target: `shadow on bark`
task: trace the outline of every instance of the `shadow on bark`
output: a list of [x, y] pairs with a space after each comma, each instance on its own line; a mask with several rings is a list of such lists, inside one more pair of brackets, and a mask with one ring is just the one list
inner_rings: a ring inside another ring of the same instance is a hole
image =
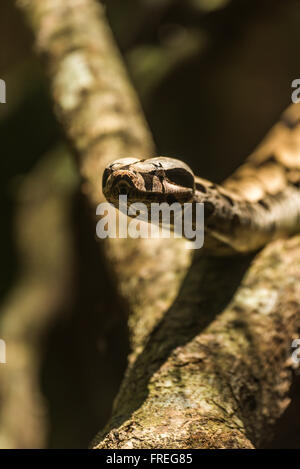
[[[109, 431], [121, 425], [141, 406], [148, 396], [148, 385], [151, 378], [167, 359], [173, 350], [189, 342], [200, 333], [221, 313], [231, 300], [251, 262], [254, 256], [215, 258], [205, 258], [197, 253], [194, 257], [192, 264], [186, 276], [176, 299], [163, 318], [153, 330], [142, 352], [128, 371], [117, 398], [116, 407], [112, 419], [97, 439], [104, 438]], [[219, 287], [216, 295], [215, 285]]]

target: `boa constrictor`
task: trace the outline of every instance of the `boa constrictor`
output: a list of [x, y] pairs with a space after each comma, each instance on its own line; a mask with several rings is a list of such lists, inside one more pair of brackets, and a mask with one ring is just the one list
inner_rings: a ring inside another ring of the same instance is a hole
[[103, 192], [108, 201], [118, 207], [119, 195], [126, 194], [128, 203], [142, 202], [148, 206], [153, 202], [172, 204], [176, 202], [183, 204], [188, 202], [204, 204], [205, 231], [204, 250], [210, 254], [223, 255], [255, 251], [273, 239], [293, 234], [300, 231], [300, 105], [294, 104], [287, 109], [259, 146], [233, 174], [220, 185], [195, 176], [190, 168], [180, 160], [164, 157], [157, 157], [148, 159], [124, 158], [113, 162], [106, 167], [102, 182]]

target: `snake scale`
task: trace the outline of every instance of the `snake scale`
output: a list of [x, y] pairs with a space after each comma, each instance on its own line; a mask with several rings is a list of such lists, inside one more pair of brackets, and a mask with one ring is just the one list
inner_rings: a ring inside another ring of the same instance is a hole
[[257, 250], [273, 239], [300, 232], [300, 105], [295, 104], [288, 107], [258, 147], [233, 174], [220, 185], [195, 176], [189, 166], [180, 160], [164, 157], [158, 157], [146, 159], [128, 158], [117, 160], [107, 166], [103, 174], [102, 186], [104, 195], [110, 203], [118, 207], [118, 198], [120, 194], [127, 194], [128, 204], [135, 202], [143, 202], [148, 206], [151, 202], [184, 203], [204, 203], [205, 236], [204, 250], [212, 255], [230, 255], [236, 253], [245, 253]]

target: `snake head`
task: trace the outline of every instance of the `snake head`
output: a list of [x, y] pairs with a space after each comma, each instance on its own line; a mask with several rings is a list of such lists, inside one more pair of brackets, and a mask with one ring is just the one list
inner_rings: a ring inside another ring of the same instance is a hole
[[114, 205], [118, 206], [120, 195], [126, 195], [129, 203], [142, 202], [148, 205], [151, 203], [161, 203], [165, 202], [169, 204], [176, 202], [181, 204], [192, 201], [194, 196], [195, 186], [194, 174], [188, 165], [179, 160], [165, 157], [158, 157], [144, 160], [140, 160], [133, 158], [126, 158], [114, 161], [105, 168], [103, 175], [102, 184], [103, 192], [108, 201]]

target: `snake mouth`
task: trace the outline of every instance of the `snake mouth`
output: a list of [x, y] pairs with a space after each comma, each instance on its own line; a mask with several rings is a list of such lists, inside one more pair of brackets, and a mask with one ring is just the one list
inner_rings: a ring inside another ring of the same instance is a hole
[[114, 190], [120, 195], [130, 195], [133, 191], [132, 187], [128, 185], [125, 181], [121, 181], [123, 182], [118, 183], [117, 187], [112, 189]]

